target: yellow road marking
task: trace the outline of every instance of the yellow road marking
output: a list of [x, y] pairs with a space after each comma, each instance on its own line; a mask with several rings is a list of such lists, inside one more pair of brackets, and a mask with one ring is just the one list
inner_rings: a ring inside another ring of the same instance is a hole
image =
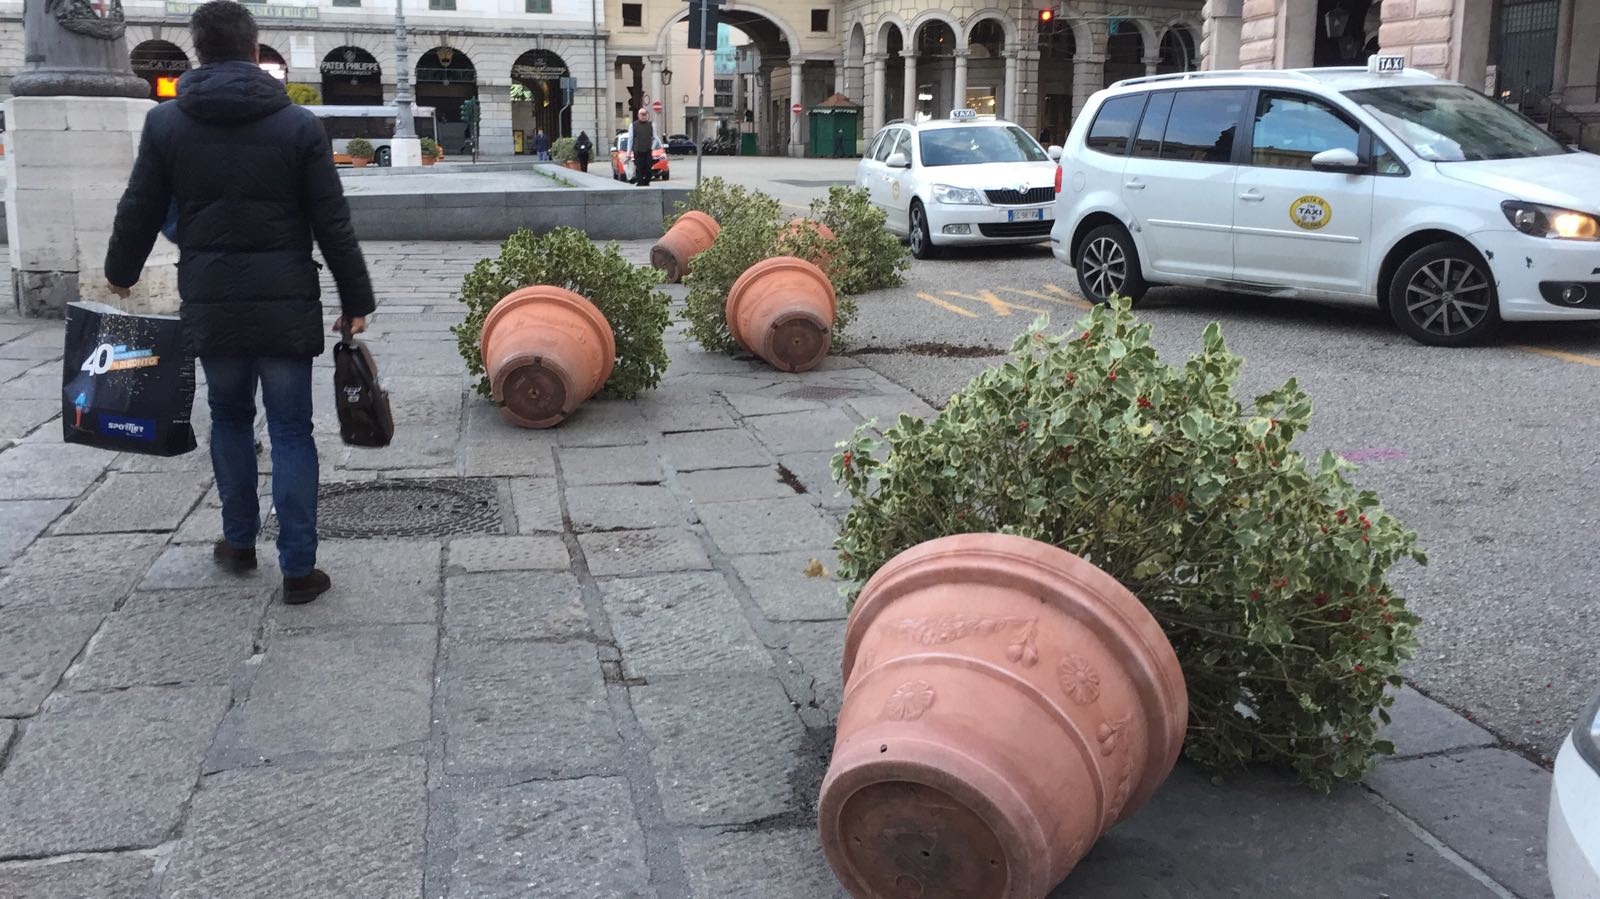
[[1528, 352], [1572, 363], [1591, 366], [1600, 367], [1600, 358], [1557, 350], [1530, 346], [1519, 346], [1518, 349]]
[[1092, 309], [1092, 305], [1086, 302], [1066, 294], [1058, 287], [1054, 285], [1043, 285], [1049, 292], [1008, 287], [1002, 287], [1001, 290], [1032, 298], [1086, 310]]
[[1001, 299], [992, 290], [981, 290], [975, 293], [966, 293], [948, 290], [942, 292], [947, 296], [986, 304], [997, 317], [1009, 317], [1013, 309], [1021, 310], [1037, 314], [1045, 313], [1044, 309], [1017, 304]]
[[919, 291], [916, 295], [918, 299], [924, 300], [950, 312], [970, 318], [977, 318], [977, 314], [955, 304], [950, 303], [924, 291]]

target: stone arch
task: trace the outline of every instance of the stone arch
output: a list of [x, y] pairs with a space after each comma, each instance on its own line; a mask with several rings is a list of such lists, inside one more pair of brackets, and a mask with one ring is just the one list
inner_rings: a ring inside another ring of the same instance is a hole
[[971, 32], [977, 25], [985, 21], [992, 21], [999, 25], [1005, 37], [1006, 42], [1004, 48], [1005, 52], [1013, 52], [1021, 46], [1019, 30], [1014, 16], [1001, 8], [989, 7], [971, 14], [965, 19], [963, 39], [970, 45]]
[[1132, 19], [1122, 19], [1111, 23], [1107, 30], [1103, 54], [1105, 58], [1103, 86], [1109, 86], [1121, 80], [1143, 76], [1146, 72], [1146, 56], [1153, 47], [1149, 35], [1154, 33], [1147, 23]]
[[860, 21], [856, 21], [849, 28], [846, 43], [846, 60], [848, 65], [860, 65], [864, 60], [867, 49], [864, 24]]
[[[788, 48], [790, 54], [797, 55], [801, 52], [799, 33], [782, 17], [766, 8], [739, 1], [737, 6], [725, 5], [720, 12], [720, 21], [741, 30], [759, 46], [772, 37], [771, 31], [761, 26], [766, 25], [776, 30], [777, 35]], [[659, 30], [655, 44], [655, 54], [666, 56], [672, 52], [671, 34], [674, 25], [687, 19], [689, 10], [686, 6], [668, 17]]]
[[918, 36], [922, 29], [935, 22], [942, 23], [947, 27], [954, 38], [955, 44], [951, 51], [960, 51], [966, 49], [966, 31], [957, 19], [949, 13], [941, 9], [923, 11], [912, 20], [909, 33], [914, 46]]
[[909, 44], [911, 32], [905, 21], [896, 14], [887, 14], [880, 17], [879, 21], [873, 32], [872, 43], [868, 51], [875, 54], [888, 54], [891, 36], [898, 36], [902, 48]]
[[1159, 58], [1157, 73], [1162, 74], [1198, 70], [1200, 62], [1200, 32], [1182, 20], [1167, 24], [1162, 30], [1157, 50]]

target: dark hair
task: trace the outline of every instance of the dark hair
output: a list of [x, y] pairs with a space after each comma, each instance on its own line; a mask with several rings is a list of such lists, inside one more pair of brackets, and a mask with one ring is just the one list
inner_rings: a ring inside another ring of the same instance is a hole
[[233, 0], [210, 0], [197, 8], [192, 15], [190, 25], [191, 34], [201, 64], [232, 60], [253, 60], [258, 52], [258, 28], [254, 17], [245, 6]]

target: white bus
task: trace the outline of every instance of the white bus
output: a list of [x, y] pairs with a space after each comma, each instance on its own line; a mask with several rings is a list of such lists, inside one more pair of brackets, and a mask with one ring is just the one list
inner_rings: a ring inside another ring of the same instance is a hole
[[[374, 163], [381, 166], [389, 165], [390, 159], [389, 143], [393, 136], [395, 124], [395, 109], [393, 105], [378, 106], [311, 105], [304, 107], [320, 119], [333, 145], [333, 153], [344, 153], [349, 140], [359, 137], [367, 139], [374, 147]], [[437, 139], [437, 127], [434, 108], [414, 105], [413, 110], [416, 136]]]

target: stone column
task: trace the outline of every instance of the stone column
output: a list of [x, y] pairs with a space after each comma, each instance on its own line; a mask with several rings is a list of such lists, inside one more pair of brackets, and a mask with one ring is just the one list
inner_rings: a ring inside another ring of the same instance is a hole
[[1280, 57], [1278, 26], [1278, 12], [1275, 0], [1243, 0], [1241, 7], [1240, 42], [1237, 62], [1242, 69], [1273, 68]]
[[[479, 130], [481, 145], [480, 154], [491, 156], [510, 156], [514, 150], [513, 139], [512, 103], [510, 95], [510, 81], [489, 81], [480, 81], [479, 88], [480, 117]], [[600, 137], [593, 137], [597, 145], [604, 142]]]
[[[1420, 0], [1402, 8], [1400, 4], [1386, 4], [1382, 12], [1383, 17], [1379, 35], [1380, 45], [1385, 52], [1405, 55], [1408, 66], [1425, 70], [1444, 78], [1455, 78], [1452, 39], [1457, 29], [1452, 3], [1439, 0]], [[1480, 65], [1476, 84], [1482, 85], [1483, 77]], [[1482, 36], [1485, 46], [1479, 57], [1486, 52], [1487, 34]]]
[[917, 58], [903, 50], [901, 54], [904, 64], [904, 94], [902, 107], [904, 120], [914, 123], [916, 119], [917, 87]]
[[660, 100], [664, 103], [663, 116], [665, 112], [664, 88], [662, 81], [663, 56], [652, 55], [646, 58], [644, 83], [649, 91], [649, 95], [644, 106], [651, 111], [652, 123], [657, 118], [654, 113], [652, 105], [656, 100]]
[[[1040, 98], [1035, 89], [1039, 83], [1039, 62], [1041, 54], [1037, 49], [1025, 49], [1014, 53], [1015, 64], [1008, 67], [1014, 71], [1007, 75], [1006, 91], [1012, 98], [1014, 107], [1009, 114], [1010, 119], [1031, 134], [1037, 135], [1040, 129]], [[1062, 134], [1061, 143], [1066, 138]]]
[[802, 111], [799, 115], [792, 113], [792, 105], [796, 103], [804, 104], [803, 60], [790, 59], [789, 68], [791, 109], [789, 113], [790, 133], [788, 148], [788, 155], [792, 157], [801, 157], [805, 156], [806, 132], [806, 114]]
[[76, 5], [36, 2], [24, 6], [24, 70], [10, 82], [14, 97], [6, 102], [6, 159], [12, 162], [5, 192], [9, 261], [16, 305], [24, 316], [62, 318], [67, 304], [81, 299], [107, 302], [134, 313], [169, 313], [177, 311], [176, 247], [159, 236], [129, 300], [113, 296], [104, 275], [104, 262], [118, 203], [125, 188], [139, 146], [145, 114], [153, 107], [147, 83], [130, 72], [121, 5], [107, 4], [107, 11], [84, 17]]
[[1145, 75], [1149, 76], [1157, 74], [1160, 62], [1159, 52], [1155, 55], [1145, 55], [1142, 60], [1145, 68]]
[[867, 66], [871, 73], [871, 89], [865, 101], [866, 113], [866, 125], [863, 137], [869, 137], [882, 127], [885, 108], [886, 80], [886, 54], [875, 53], [867, 57]]
[[1093, 53], [1074, 56], [1072, 115], [1074, 119], [1080, 114], [1092, 95], [1102, 89], [1105, 76], [1105, 58], [1103, 54]]
[[1228, 70], [1238, 68], [1240, 64], [1242, 13], [1243, 0], [1206, 0], [1203, 12], [1203, 19], [1199, 66], [1203, 70]]
[[966, 108], [969, 51], [961, 50], [955, 53], [955, 60], [954, 79], [952, 97], [952, 108]]
[[1005, 78], [1002, 113], [1002, 118], [1015, 122], [1019, 111], [1018, 73], [1019, 63], [1017, 52], [1005, 56]]

